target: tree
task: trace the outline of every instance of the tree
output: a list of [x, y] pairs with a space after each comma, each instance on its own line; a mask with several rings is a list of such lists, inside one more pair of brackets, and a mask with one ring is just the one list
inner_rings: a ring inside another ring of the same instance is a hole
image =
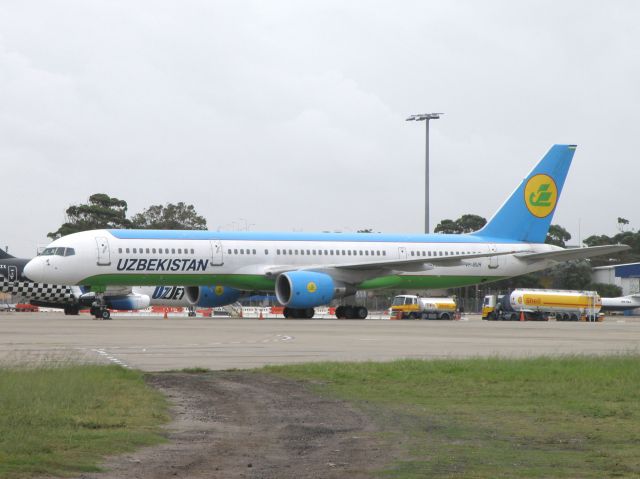
[[591, 281], [591, 265], [589, 261], [583, 260], [578, 261], [573, 261], [559, 264], [552, 268], [550, 275], [552, 279], [552, 287], [556, 289], [581, 290], [585, 290]]
[[560, 225], [550, 225], [545, 242], [545, 243], [554, 245], [559, 246], [564, 248], [566, 245], [566, 241], [570, 241], [571, 237], [570, 233]]
[[434, 230], [435, 233], [452, 234], [470, 233], [480, 229], [487, 223], [486, 219], [480, 216], [472, 214], [465, 214], [456, 220], [444, 219], [438, 224]]
[[627, 219], [620, 217], [617, 218], [618, 228], [620, 232], [624, 232], [627, 225], [629, 225], [629, 221]]
[[448, 219], [444, 219], [438, 224], [434, 230], [435, 233], [452, 234], [460, 234], [461, 232], [460, 228], [456, 221]]
[[456, 222], [460, 228], [463, 233], [470, 233], [479, 230], [486, 225], [487, 221], [486, 219], [480, 216], [472, 214], [465, 214], [460, 217]]
[[48, 233], [47, 236], [54, 240], [66, 235], [82, 231], [97, 229], [101, 229], [126, 228], [130, 226], [130, 222], [126, 217], [127, 209], [127, 205], [126, 201], [101, 193], [90, 195], [87, 204], [73, 205], [66, 210], [66, 221], [57, 231]]
[[180, 202], [176, 204], [169, 203], [165, 206], [161, 205], [153, 205], [149, 207], [141, 213], [134, 215], [131, 220], [131, 224], [133, 228], [144, 229], [167, 229], [174, 230], [178, 229], [191, 230], [206, 230], [207, 226], [205, 218], [197, 214], [194, 206]]
[[599, 283], [591, 283], [588, 287], [589, 290], [593, 290], [597, 291], [600, 296], [609, 298], [613, 297], [617, 297], [622, 295], [622, 289], [618, 286], [613, 284]]

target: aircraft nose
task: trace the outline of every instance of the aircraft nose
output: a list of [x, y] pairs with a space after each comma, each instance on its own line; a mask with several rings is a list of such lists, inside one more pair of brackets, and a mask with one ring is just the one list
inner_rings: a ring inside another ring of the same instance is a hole
[[26, 264], [23, 270], [23, 276], [29, 280], [33, 282], [38, 282], [43, 272], [43, 264], [40, 258], [34, 258]]

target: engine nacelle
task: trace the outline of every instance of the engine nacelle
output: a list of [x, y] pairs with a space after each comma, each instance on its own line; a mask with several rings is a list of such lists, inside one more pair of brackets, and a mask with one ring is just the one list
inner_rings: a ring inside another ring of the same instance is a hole
[[275, 291], [278, 301], [285, 306], [298, 309], [310, 308], [321, 305], [328, 304], [333, 298], [335, 294], [335, 285], [333, 279], [328, 275], [323, 273], [304, 271], [291, 271], [279, 275], [276, 281]]
[[[104, 300], [108, 309], [119, 310], [131, 310], [144, 309], [149, 307], [151, 301], [149, 295], [132, 294], [124, 295], [104, 296]], [[91, 306], [95, 299], [95, 293], [90, 292], [81, 295], [79, 299], [79, 303], [84, 306]]]
[[199, 287], [193, 286], [185, 287], [185, 295], [189, 303], [194, 306], [205, 307], [215, 307], [224, 306], [236, 302], [242, 294], [240, 290], [220, 285], [214, 286], [203, 286]]

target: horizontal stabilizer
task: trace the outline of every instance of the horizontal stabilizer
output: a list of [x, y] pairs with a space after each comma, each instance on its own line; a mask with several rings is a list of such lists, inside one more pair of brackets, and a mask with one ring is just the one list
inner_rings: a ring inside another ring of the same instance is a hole
[[529, 263], [545, 260], [562, 261], [566, 261], [582, 259], [603, 255], [619, 253], [630, 249], [630, 245], [608, 245], [583, 248], [568, 249], [557, 251], [538, 253], [521, 253], [514, 255], [517, 258], [525, 261]]
[[13, 256], [9, 254], [4, 250], [0, 248], [0, 259], [7, 259], [14, 258]]

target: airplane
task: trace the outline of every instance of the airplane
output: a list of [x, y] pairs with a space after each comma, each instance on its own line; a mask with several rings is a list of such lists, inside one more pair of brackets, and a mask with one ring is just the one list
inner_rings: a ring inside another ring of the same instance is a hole
[[601, 311], [625, 311], [640, 308], [640, 293], [636, 293], [631, 295], [619, 297], [611, 298], [601, 298], [602, 304]]
[[220, 286], [202, 286], [194, 288], [186, 288], [180, 285], [168, 286], [148, 286], [128, 288], [116, 287], [105, 292], [103, 299], [105, 309], [94, 310], [95, 294], [82, 287], [53, 284], [35, 283], [24, 277], [23, 270], [29, 259], [17, 258], [0, 249], [0, 292], [15, 295], [28, 301], [35, 306], [58, 308], [62, 308], [67, 315], [77, 315], [82, 308], [89, 307], [92, 315], [105, 319], [110, 319], [109, 310], [124, 310], [143, 309], [153, 305], [190, 308], [189, 315], [196, 314], [191, 310], [195, 307], [215, 307], [235, 303], [243, 292]]
[[[26, 265], [25, 274], [33, 280], [85, 286], [95, 292], [99, 302], [106, 287], [159, 284], [195, 286], [217, 284], [246, 291], [274, 291], [279, 302], [284, 306], [284, 317], [313, 318], [314, 307], [330, 303], [333, 299], [353, 297], [356, 291], [389, 288], [409, 290], [458, 287], [499, 280], [547, 268], [558, 262], [620, 252], [630, 248], [624, 244], [575, 249], [564, 249], [544, 242], [577, 145], [553, 145], [481, 230], [467, 234], [459, 234], [289, 233], [223, 232], [205, 231], [101, 229], [72, 234], [56, 240]], [[363, 307], [344, 305], [335, 309], [337, 318], [366, 318], [368, 311]]]

